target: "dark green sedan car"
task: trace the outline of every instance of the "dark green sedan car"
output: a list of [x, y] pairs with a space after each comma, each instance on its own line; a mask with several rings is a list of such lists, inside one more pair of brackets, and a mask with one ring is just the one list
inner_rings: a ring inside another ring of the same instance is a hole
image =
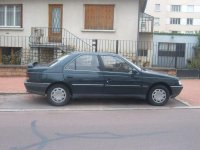
[[60, 106], [65, 105], [69, 103], [72, 97], [106, 97], [129, 97], [142, 99], [146, 99], [149, 103], [153, 105], [160, 106], [165, 105], [171, 97], [176, 97], [180, 93], [183, 88], [179, 80], [175, 77], [160, 73], [149, 70], [144, 70], [138, 67], [128, 60], [116, 54], [104, 53], [78, 52], [74, 52], [69, 55], [64, 56], [47, 65], [43, 66], [36, 63], [33, 63], [28, 66], [27, 72], [28, 78], [25, 82], [25, 86], [28, 92], [43, 95], [47, 95], [49, 103], [53, 105]]

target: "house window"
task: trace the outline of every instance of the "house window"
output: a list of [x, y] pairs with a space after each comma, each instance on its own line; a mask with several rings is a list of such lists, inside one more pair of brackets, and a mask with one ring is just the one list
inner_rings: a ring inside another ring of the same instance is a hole
[[139, 49], [138, 52], [138, 56], [143, 56], [147, 57], [148, 55], [148, 50], [146, 49]]
[[114, 5], [98, 5], [86, 4], [85, 7], [85, 23], [84, 27], [85, 29], [100, 30], [113, 30], [114, 16]]
[[155, 4], [155, 11], [160, 11], [160, 4]]
[[171, 12], [180, 12], [181, 10], [181, 5], [171, 5]]
[[22, 27], [22, 5], [0, 5], [0, 27]]
[[178, 34], [180, 32], [178, 31], [171, 31], [172, 34]]
[[193, 25], [193, 18], [187, 18], [187, 25]]
[[180, 24], [180, 18], [170, 18], [170, 24]]
[[21, 61], [21, 48], [19, 47], [0, 47], [0, 64], [4, 64], [7, 65], [5, 64], [10, 65], [8, 64], [20, 65]]
[[168, 43], [160, 42], [158, 46], [158, 56], [163, 56], [172, 57], [176, 56], [177, 57], [185, 57], [185, 50], [186, 44], [184, 43]]
[[188, 5], [187, 8], [187, 12], [194, 12], [194, 5]]
[[154, 18], [154, 24], [155, 26], [159, 26], [160, 24], [160, 18]]

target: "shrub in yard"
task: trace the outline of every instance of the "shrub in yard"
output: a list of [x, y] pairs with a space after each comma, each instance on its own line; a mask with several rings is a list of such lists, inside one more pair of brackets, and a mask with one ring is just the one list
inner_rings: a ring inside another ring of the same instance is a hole
[[196, 46], [192, 48], [194, 48], [194, 57], [191, 59], [189, 59], [187, 60], [188, 68], [193, 69], [200, 69], [200, 30], [197, 34], [198, 38], [198, 41]]

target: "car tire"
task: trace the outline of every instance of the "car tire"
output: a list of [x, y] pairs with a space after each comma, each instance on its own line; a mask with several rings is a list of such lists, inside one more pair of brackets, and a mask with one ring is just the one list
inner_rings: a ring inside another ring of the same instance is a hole
[[52, 86], [48, 89], [47, 94], [48, 102], [53, 105], [56, 106], [63, 106], [69, 104], [71, 98], [69, 90], [63, 85], [61, 84], [56, 84]]
[[166, 104], [168, 102], [170, 93], [169, 92], [168, 88], [165, 86], [161, 85], [157, 85], [157, 86], [152, 87], [149, 92], [148, 97], [148, 101], [151, 105], [158, 106], [162, 106]]

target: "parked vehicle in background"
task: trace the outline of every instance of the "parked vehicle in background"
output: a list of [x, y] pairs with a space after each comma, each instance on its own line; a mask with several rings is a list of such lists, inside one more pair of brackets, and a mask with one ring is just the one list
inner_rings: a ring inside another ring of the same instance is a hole
[[165, 105], [171, 97], [176, 97], [181, 91], [183, 87], [180, 82], [176, 77], [165, 74], [160, 73], [149, 70], [144, 70], [140, 68], [128, 60], [116, 54], [106, 53], [77, 52], [76, 52], [74, 52], [58, 59], [47, 65], [40, 65], [35, 62], [29, 65], [27, 71], [28, 78], [25, 82], [25, 86], [28, 92], [43, 95], [47, 95], [49, 103], [53, 105], [60, 106], [65, 105], [69, 103], [72, 97], [130, 97], [134, 98], [147, 99], [149, 103], [153, 105], [160, 106]]

